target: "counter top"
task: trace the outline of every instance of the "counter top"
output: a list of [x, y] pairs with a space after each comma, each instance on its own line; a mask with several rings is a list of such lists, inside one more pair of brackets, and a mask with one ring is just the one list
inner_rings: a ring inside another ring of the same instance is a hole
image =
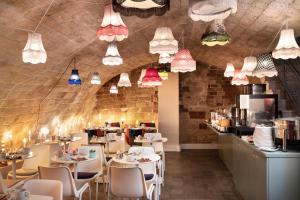
[[224, 133], [220, 132], [214, 128], [209, 124], [207, 124], [208, 127], [220, 136], [231, 136], [231, 137], [252, 149], [260, 155], [264, 157], [271, 158], [300, 158], [300, 152], [298, 151], [294, 151], [290, 150], [286, 152], [279, 151], [271, 152], [264, 151], [257, 148], [254, 144], [250, 144], [250, 143], [244, 140], [237, 136], [233, 133]]

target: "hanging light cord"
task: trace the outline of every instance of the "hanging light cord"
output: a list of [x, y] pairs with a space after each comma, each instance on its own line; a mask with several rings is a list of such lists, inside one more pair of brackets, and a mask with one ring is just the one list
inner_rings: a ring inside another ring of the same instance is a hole
[[36, 32], [38, 28], [42, 22], [44, 18], [48, 12], [55, 0], [52, 0], [45, 12], [44, 14], [37, 25], [33, 32]]

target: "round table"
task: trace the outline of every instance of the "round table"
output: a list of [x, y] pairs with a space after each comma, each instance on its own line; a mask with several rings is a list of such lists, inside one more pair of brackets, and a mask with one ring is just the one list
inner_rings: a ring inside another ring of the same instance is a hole
[[80, 156], [78, 157], [83, 157], [87, 159], [85, 160], [79, 160], [73, 159], [71, 158], [75, 158], [79, 156], [74, 156], [70, 155], [70, 156], [68, 159], [65, 155], [62, 157], [55, 156], [51, 158], [51, 161], [62, 164], [68, 165], [72, 164], [74, 167], [74, 179], [76, 180], [78, 179], [77, 166], [78, 163], [92, 160], [95, 160], [95, 158], [90, 158], [86, 156]]
[[57, 140], [61, 142], [64, 144], [64, 152], [66, 152], [67, 148], [67, 143], [71, 142], [75, 142], [80, 140], [83, 138], [79, 137], [75, 137], [71, 138], [61, 138]]
[[[123, 158], [119, 159], [120, 158], [114, 157], [112, 159], [113, 161], [121, 164], [130, 165], [134, 165], [145, 164], [159, 161], [162, 158], [157, 154], [153, 154], [145, 155], [141, 154], [139, 155], [131, 155], [136, 159], [133, 161], [128, 161], [127, 159], [128, 155], [124, 155]], [[137, 160], [141, 159], [143, 159], [142, 158], [146, 159], [150, 159], [149, 161], [145, 161], [141, 162]]]

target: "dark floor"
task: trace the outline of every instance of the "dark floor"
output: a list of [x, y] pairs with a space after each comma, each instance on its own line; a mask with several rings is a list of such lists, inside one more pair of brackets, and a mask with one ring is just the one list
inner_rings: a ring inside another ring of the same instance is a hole
[[[161, 199], [166, 200], [238, 200], [242, 199], [239, 194], [235, 191], [231, 175], [221, 160], [219, 159], [217, 150], [185, 150], [179, 153], [175, 152], [168, 152], [166, 155], [166, 165], [165, 184], [162, 188], [162, 194]], [[101, 192], [100, 199], [104, 199], [103, 192]], [[95, 195], [93, 191], [93, 200]], [[88, 199], [86, 196], [84, 199]]]

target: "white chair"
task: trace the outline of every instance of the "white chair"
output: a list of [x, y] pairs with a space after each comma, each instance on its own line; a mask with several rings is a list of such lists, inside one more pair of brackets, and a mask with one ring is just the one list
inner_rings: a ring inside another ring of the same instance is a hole
[[40, 179], [57, 180], [62, 182], [63, 184], [63, 199], [68, 198], [75, 198], [81, 200], [82, 198], [83, 193], [87, 188], [89, 191], [89, 200], [91, 200], [91, 191], [90, 186], [88, 183], [76, 182], [76, 184], [68, 167], [41, 167], [40, 165], [39, 169], [39, 173]]
[[9, 192], [16, 188], [20, 187], [24, 182], [24, 181], [8, 179], [3, 179], [3, 177], [1, 173], [0, 174], [0, 194], [4, 194], [5, 195], [9, 194]]
[[78, 149], [83, 145], [88, 145], [88, 133], [84, 132], [80, 133], [76, 133], [72, 134], [73, 137], [77, 137], [81, 138], [80, 140], [72, 142], [70, 142], [68, 148], [71, 149]]
[[152, 195], [155, 187], [153, 183], [150, 182], [146, 183], [144, 176], [144, 175], [141, 169], [137, 167], [127, 168], [114, 167], [116, 166], [109, 168], [109, 189], [107, 199], [109, 199], [111, 194], [118, 197], [127, 198], [146, 198], [150, 200], [152, 199]]
[[103, 164], [103, 159], [105, 159], [103, 151], [103, 148], [99, 145], [88, 145], [86, 146], [80, 146], [79, 151], [85, 150], [84, 151], [88, 152], [91, 150], [95, 150], [96, 152], [96, 158], [93, 160], [91, 160], [83, 162], [79, 162], [77, 165], [78, 177], [77, 181], [79, 181], [89, 183], [92, 181], [96, 181], [96, 199], [98, 199], [98, 189], [99, 191], [98, 184], [98, 179], [101, 177], [104, 184]]
[[[26, 179], [33, 178], [38, 176], [38, 166], [49, 166], [50, 164], [50, 146], [46, 144], [36, 144], [31, 147], [31, 151], [32, 151], [34, 156], [32, 158], [26, 159], [25, 159], [23, 164], [21, 168], [16, 170], [16, 178], [19, 179]], [[13, 173], [14, 172], [10, 171], [7, 176], [8, 179], [11, 179], [13, 177]]]
[[30, 194], [37, 195], [42, 195], [49, 196], [53, 198], [53, 200], [63, 200], [63, 185], [61, 181], [53, 180], [45, 180], [37, 179], [33, 179], [25, 182], [23, 188], [30, 192]]

